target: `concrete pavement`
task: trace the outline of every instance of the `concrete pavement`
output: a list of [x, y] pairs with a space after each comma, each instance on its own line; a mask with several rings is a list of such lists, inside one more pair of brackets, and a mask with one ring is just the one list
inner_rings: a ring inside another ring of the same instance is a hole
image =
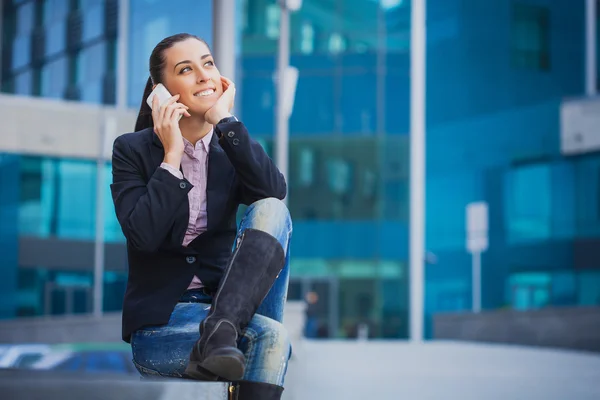
[[559, 400], [600, 399], [600, 354], [492, 344], [481, 344], [454, 342], [427, 342], [422, 344], [388, 341], [354, 342], [346, 341], [303, 341], [296, 343], [296, 356], [290, 364], [284, 395], [285, 400], [356, 399], [388, 400], [405, 399], [528, 399], [555, 399]]

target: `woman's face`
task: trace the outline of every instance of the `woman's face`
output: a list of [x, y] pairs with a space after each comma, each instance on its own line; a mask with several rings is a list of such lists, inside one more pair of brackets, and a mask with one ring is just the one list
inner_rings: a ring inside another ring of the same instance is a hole
[[190, 38], [175, 44], [165, 51], [165, 69], [163, 73], [163, 83], [172, 95], [180, 94], [179, 102], [189, 107], [190, 114], [203, 116], [216, 102], [223, 92], [223, 87], [220, 74], [214, 63], [214, 60], [206, 44], [194, 38]]

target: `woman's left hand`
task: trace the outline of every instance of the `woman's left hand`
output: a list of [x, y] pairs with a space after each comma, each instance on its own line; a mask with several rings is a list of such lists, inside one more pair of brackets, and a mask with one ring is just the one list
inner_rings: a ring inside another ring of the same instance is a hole
[[223, 89], [223, 93], [217, 101], [205, 114], [205, 121], [215, 126], [221, 119], [232, 116], [231, 111], [233, 108], [235, 97], [235, 86], [233, 82], [225, 77], [221, 77], [221, 80]]

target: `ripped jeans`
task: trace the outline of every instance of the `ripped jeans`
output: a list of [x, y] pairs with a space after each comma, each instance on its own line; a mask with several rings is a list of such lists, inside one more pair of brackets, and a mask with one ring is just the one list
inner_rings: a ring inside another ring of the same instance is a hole
[[[282, 271], [263, 302], [243, 333], [237, 346], [246, 356], [246, 367], [243, 380], [267, 383], [283, 386], [288, 361], [291, 354], [291, 346], [287, 332], [282, 324], [284, 306], [286, 301], [289, 276], [289, 244], [292, 230], [291, 219], [286, 206], [278, 199], [269, 198], [252, 203], [247, 209], [238, 231], [238, 239], [246, 228], [251, 228], [264, 231], [278, 239], [286, 253], [286, 261]], [[201, 289], [186, 291], [171, 314], [169, 322], [165, 325], [145, 327], [134, 332], [131, 339], [134, 364], [143, 377], [167, 377], [182, 378], [193, 346], [199, 338], [199, 324], [208, 315], [212, 298]]]

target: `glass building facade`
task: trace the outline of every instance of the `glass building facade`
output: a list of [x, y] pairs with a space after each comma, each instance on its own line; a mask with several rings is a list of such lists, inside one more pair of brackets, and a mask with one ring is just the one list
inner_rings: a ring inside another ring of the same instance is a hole
[[[489, 250], [483, 254], [483, 309], [528, 309], [549, 306], [598, 304], [600, 300], [600, 265], [593, 264], [600, 235], [599, 181], [600, 159], [597, 154], [565, 158], [560, 151], [560, 106], [562, 99], [584, 93], [584, 4], [547, 0], [525, 1], [431, 0], [427, 1], [427, 85], [426, 330], [430, 335], [430, 317], [435, 313], [471, 309], [471, 259], [465, 248], [465, 206], [472, 201], [487, 201], [490, 212]], [[315, 311], [318, 337], [356, 337], [362, 324], [373, 338], [406, 338], [408, 334], [408, 293], [410, 1], [406, 0], [304, 0], [301, 9], [291, 15], [291, 64], [300, 70], [294, 108], [290, 121], [289, 207], [294, 221], [290, 299], [300, 300], [311, 290], [320, 296]], [[96, 160], [71, 159], [0, 153], [0, 263], [0, 317], [90, 312], [93, 281], [93, 245], [96, 229]], [[115, 105], [119, 2], [110, 0], [2, 1], [2, 92], [15, 94], [77, 100], [88, 103]], [[280, 14], [275, 0], [239, 0], [231, 24], [238, 38], [237, 113], [269, 153], [273, 152], [276, 94], [274, 77]], [[129, 0], [126, 105], [137, 110], [148, 74], [147, 61], [153, 46], [165, 36], [188, 31], [212, 42], [212, 1], [177, 2], [177, 11], [167, 1]], [[123, 237], [113, 213], [109, 190], [110, 168], [105, 164], [104, 237], [107, 246], [104, 310], [119, 310], [126, 280]], [[74, 255], [57, 263], [34, 256], [31, 243], [68, 249]]]
[[482, 307], [489, 310], [503, 308], [522, 310], [553, 306], [600, 305], [600, 268], [594, 244], [598, 245], [598, 167], [600, 159], [597, 153], [566, 158], [561, 152], [561, 103], [566, 99], [584, 96], [585, 24], [585, 2], [537, 1], [492, 2], [441, 0], [428, 2], [427, 105], [427, 159], [426, 246], [437, 257], [436, 265], [427, 265], [426, 312], [428, 317], [438, 312], [471, 310], [471, 258], [465, 248], [465, 207], [469, 202], [486, 201], [489, 208], [489, 248], [482, 256]]
[[[0, 224], [1, 275], [0, 286], [0, 318], [6, 317], [90, 312], [92, 308], [94, 254], [92, 248], [96, 235], [96, 192], [97, 160], [69, 159], [39, 156], [4, 154], [0, 153], [0, 163], [5, 171], [0, 178], [0, 215], [5, 216]], [[2, 5], [2, 93], [80, 101], [86, 103], [114, 105], [116, 101], [118, 21], [122, 4], [115, 0], [3, 0]], [[186, 12], [174, 11], [167, 1], [130, 0], [128, 10], [127, 106], [138, 108], [148, 75], [148, 58], [154, 46], [164, 37], [181, 32], [188, 32], [204, 38], [210, 43], [212, 36], [212, 0], [178, 2], [178, 9]], [[114, 214], [110, 192], [111, 168], [108, 163], [103, 174], [104, 238], [107, 250], [116, 249], [107, 253], [104, 278], [104, 311], [120, 311], [126, 283], [126, 270], [122, 267], [124, 260], [124, 238]], [[27, 254], [41, 247], [43, 252], [54, 255], [59, 251], [72, 253], [74, 257], [52, 257], [45, 260]]]
[[[408, 125], [410, 10], [406, 2], [327, 0], [304, 0], [300, 11], [291, 14], [291, 65], [299, 69], [294, 109], [290, 119], [289, 207], [294, 221], [290, 298], [302, 299], [308, 290], [318, 293], [317, 313], [318, 337], [355, 337], [360, 325], [369, 326], [368, 336], [394, 338], [407, 337], [408, 183]], [[279, 35], [279, 8], [275, 0], [242, 0], [241, 45], [240, 92], [241, 116], [254, 136], [260, 139], [270, 152], [273, 145], [276, 93], [275, 81], [277, 44]]]
[[116, 48], [118, 20], [118, 0], [51, 0], [37, 1], [31, 0], [2, 1], [2, 91], [16, 94], [82, 101], [87, 103], [114, 104], [116, 93]]

